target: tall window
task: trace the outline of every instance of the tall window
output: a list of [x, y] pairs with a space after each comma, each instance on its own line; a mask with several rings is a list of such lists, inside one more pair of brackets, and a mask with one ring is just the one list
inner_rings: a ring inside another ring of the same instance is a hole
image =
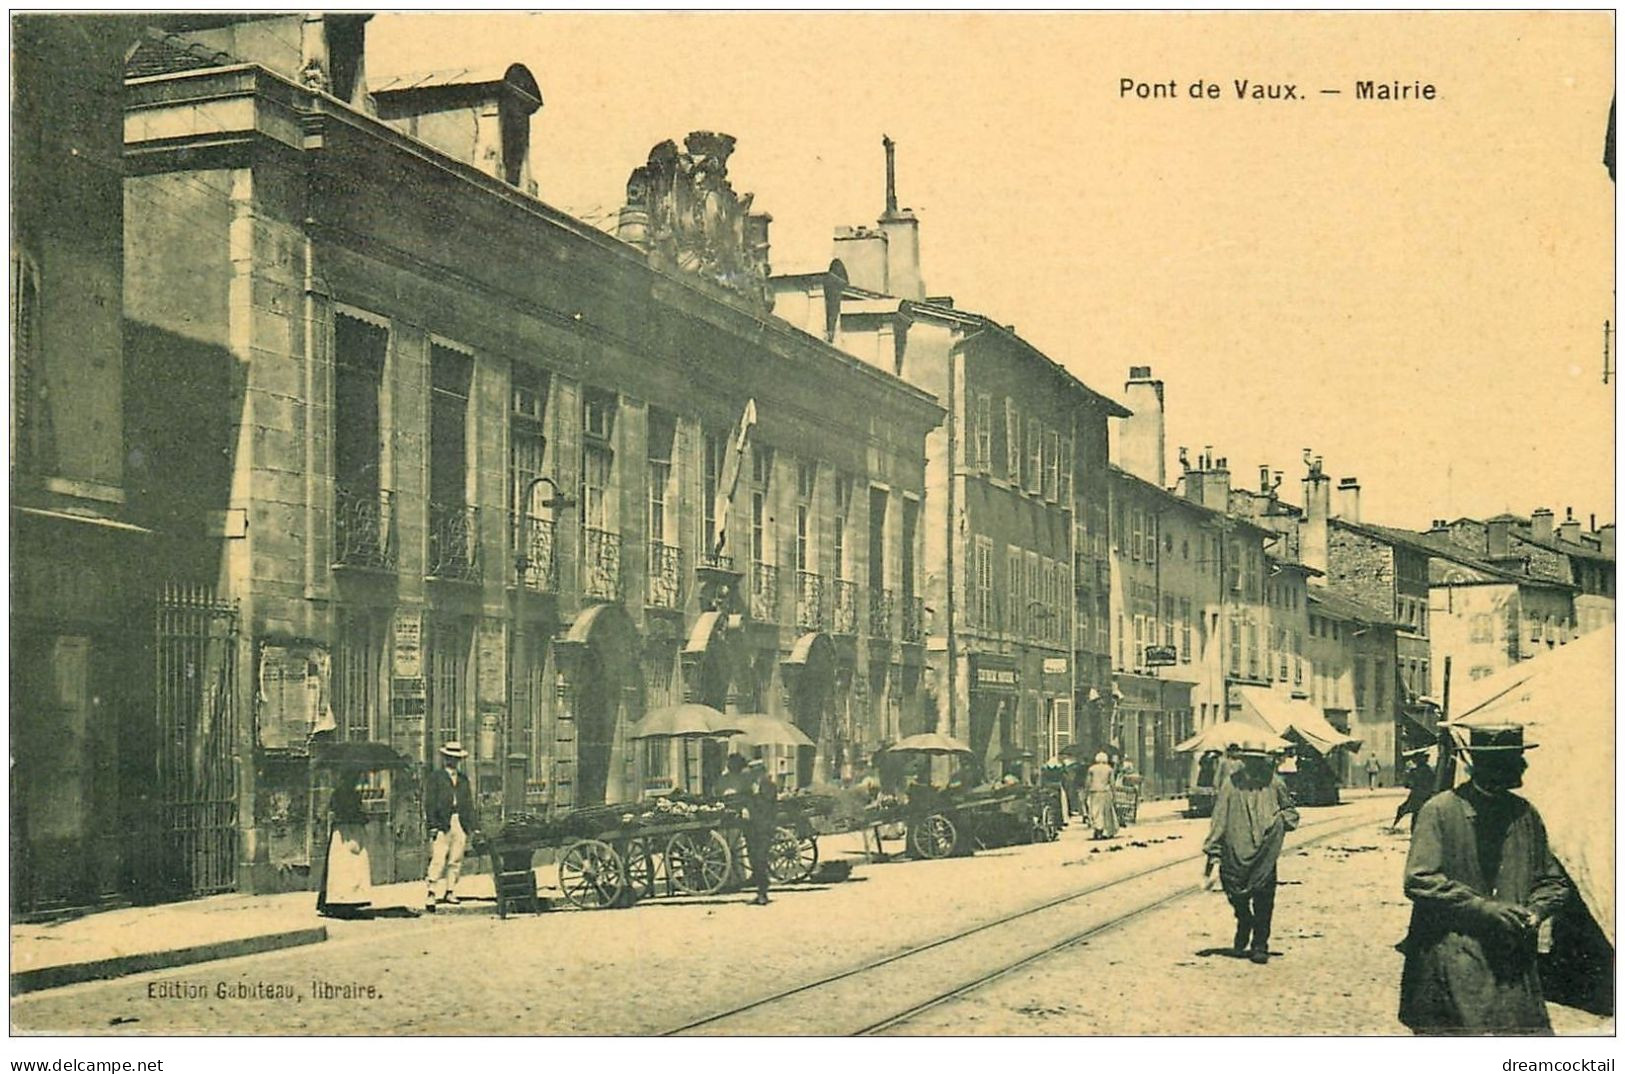
[[886, 517], [888, 505], [888, 495], [886, 490], [872, 487], [870, 491], [869, 518], [868, 581], [872, 601], [874, 595], [886, 589]]
[[[1025, 555], [1027, 568], [1027, 583], [1023, 607], [1025, 612], [1030, 604], [1037, 603], [1041, 609], [1043, 605], [1043, 596], [1041, 572], [1041, 559], [1036, 551], [1027, 551]], [[1028, 616], [1026, 623], [1026, 634], [1040, 638], [1043, 634], [1043, 625], [1036, 616]]]
[[382, 442], [380, 423], [380, 394], [388, 342], [388, 330], [341, 314], [335, 317], [334, 430], [335, 481], [341, 492], [372, 501], [380, 489], [380, 458]]
[[816, 573], [816, 550], [813, 546], [813, 521], [812, 506], [816, 488], [817, 463], [801, 462], [797, 469], [797, 487], [795, 569], [799, 572]]
[[1007, 551], [1006, 580], [1007, 606], [1006, 629], [1009, 633], [1017, 635], [1024, 633], [1025, 616], [1024, 597], [1024, 582], [1025, 572], [1022, 551], [1014, 546], [1008, 546]]
[[1058, 498], [1063, 505], [1070, 505], [1073, 497], [1074, 477], [1073, 444], [1070, 436], [1062, 436], [1059, 441], [1059, 460], [1058, 464], [1059, 476]]
[[1046, 500], [1054, 502], [1059, 498], [1060, 478], [1060, 438], [1057, 430], [1047, 429], [1044, 435], [1043, 460], [1044, 464], [1043, 493]]
[[1182, 663], [1189, 663], [1191, 659], [1191, 617], [1192, 611], [1191, 600], [1187, 597], [1181, 597], [1179, 604], [1179, 645], [1180, 659]]
[[13, 281], [12, 323], [11, 436], [11, 462], [13, 470], [27, 470], [34, 465], [39, 416], [36, 412], [39, 401], [42, 350], [40, 321], [41, 313], [39, 272], [34, 260], [15, 252], [12, 259]]
[[1175, 645], [1175, 597], [1165, 595], [1162, 599], [1162, 645], [1171, 648]]
[[510, 414], [510, 449], [509, 466], [510, 512], [514, 529], [514, 547], [518, 547], [518, 534], [523, 516], [534, 513], [531, 504], [522, 500], [533, 480], [544, 473], [547, 441], [545, 433], [545, 422], [550, 391], [550, 377], [546, 372], [516, 365], [513, 369]]
[[981, 472], [990, 471], [992, 464], [992, 397], [986, 393], [978, 393], [975, 398], [973, 451], [974, 449], [973, 468]]
[[1144, 540], [1144, 534], [1143, 530], [1144, 516], [1140, 509], [1136, 508], [1131, 511], [1132, 524], [1132, 540], [1131, 551], [1132, 559], [1136, 561], [1142, 559]]
[[915, 547], [920, 501], [904, 497], [902, 504], [900, 562], [900, 587], [906, 615], [910, 613], [911, 605], [916, 592], [915, 565]]
[[838, 579], [846, 579], [849, 575], [847, 543], [847, 524], [850, 513], [850, 506], [852, 486], [850, 478], [838, 472], [835, 476], [834, 501], [835, 515], [831, 533], [834, 577]]
[[1005, 414], [1006, 448], [1006, 475], [1012, 483], [1020, 484], [1022, 455], [1021, 448], [1021, 420], [1014, 400], [1008, 397], [1004, 400]]
[[716, 511], [727, 441], [726, 436], [707, 431], [703, 436], [704, 451], [702, 485], [703, 553], [708, 556], [715, 552], [718, 537]]
[[675, 415], [650, 407], [648, 419], [648, 540], [653, 544], [673, 546], [677, 545], [671, 500], [674, 492], [673, 483], [676, 430]]
[[1156, 562], [1157, 554], [1159, 520], [1158, 515], [1153, 512], [1147, 512], [1145, 516], [1145, 560], [1148, 565]]
[[468, 415], [473, 367], [470, 355], [439, 344], [432, 344], [431, 351], [430, 499], [434, 502], [447, 507], [461, 508], [467, 501], [468, 465]]
[[582, 524], [586, 529], [604, 532], [618, 532], [616, 507], [613, 491], [613, 437], [617, 408], [617, 399], [614, 393], [588, 389], [583, 393], [583, 458], [581, 498]]
[[1042, 425], [1037, 417], [1029, 416], [1027, 420], [1026, 441], [1027, 454], [1024, 486], [1027, 492], [1040, 492], [1042, 487], [1042, 456], [1043, 442]]
[[974, 607], [977, 625], [989, 631], [995, 626], [992, 569], [993, 550], [991, 539], [978, 534], [974, 540], [973, 577]]

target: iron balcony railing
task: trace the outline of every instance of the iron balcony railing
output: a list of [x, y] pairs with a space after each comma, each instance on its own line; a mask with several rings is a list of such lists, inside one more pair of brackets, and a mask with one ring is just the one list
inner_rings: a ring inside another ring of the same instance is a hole
[[591, 599], [618, 601], [621, 596], [621, 556], [622, 542], [620, 534], [591, 528], [585, 528], [581, 563], [583, 596]]
[[425, 572], [427, 577], [477, 582], [481, 574], [478, 552], [478, 508], [460, 504], [443, 504], [430, 502], [429, 509], [428, 558]]
[[706, 551], [700, 553], [698, 568], [731, 572], [735, 571], [734, 560], [730, 555]]
[[680, 608], [683, 557], [681, 548], [658, 542], [650, 542], [649, 547], [647, 606], [674, 610]]
[[752, 571], [750, 589], [750, 607], [752, 619], [763, 622], [772, 622], [776, 620], [778, 609], [778, 566], [757, 562], [752, 564]]
[[892, 617], [894, 601], [893, 591], [887, 589], [870, 589], [869, 594], [869, 632], [872, 637], [881, 638], [890, 638], [893, 633]]
[[902, 618], [902, 639], [905, 643], [920, 644], [924, 637], [924, 613], [923, 598], [916, 596], [905, 596], [901, 602]]
[[824, 596], [825, 588], [823, 576], [815, 573], [803, 571], [797, 571], [797, 625], [800, 630], [809, 632], [825, 630]]
[[523, 587], [540, 592], [557, 592], [556, 523], [552, 520], [529, 515], [513, 534], [514, 546], [522, 551], [517, 559]]
[[857, 587], [855, 582], [838, 578], [833, 584], [832, 618], [832, 628], [834, 633], [842, 635], [856, 635], [858, 631], [858, 608]]
[[394, 569], [396, 558], [393, 493], [387, 490], [358, 492], [342, 487], [335, 489], [333, 566]]

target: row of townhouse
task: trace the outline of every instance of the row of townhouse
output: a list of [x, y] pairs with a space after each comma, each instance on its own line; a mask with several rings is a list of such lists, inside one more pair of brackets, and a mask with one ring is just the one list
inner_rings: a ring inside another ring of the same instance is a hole
[[[420, 774], [444, 741], [462, 741], [485, 817], [704, 788], [723, 764], [720, 743], [633, 737], [643, 715], [684, 700], [793, 720], [817, 749], [770, 756], [790, 784], [849, 776], [883, 742], [933, 726], [924, 680], [925, 443], [944, 413], [932, 395], [770, 315], [767, 222], [727, 181], [731, 137], [703, 132], [658, 147], [631, 173], [616, 238], [538, 201], [528, 169], [530, 126], [542, 95], [525, 67], [366, 83], [365, 16], [174, 16], [153, 33], [104, 22], [38, 20], [41, 54], [71, 66], [73, 40], [116, 38], [83, 97], [27, 116], [48, 133], [58, 113], [82, 117], [104, 142], [83, 216], [115, 225], [97, 252], [109, 274], [95, 357], [113, 402], [51, 391], [58, 440], [82, 414], [113, 469], [100, 479], [117, 509], [75, 524], [95, 541], [128, 534], [141, 552], [89, 557], [76, 580], [41, 535], [18, 566], [27, 588], [87, 586], [90, 569], [138, 574], [94, 597], [114, 621], [95, 636], [61, 617], [13, 640], [41, 659], [13, 681], [14, 741], [29, 758], [51, 750], [64, 720], [79, 728], [74, 760], [13, 781], [22, 824], [13, 845], [15, 905], [27, 909], [307, 884], [329, 777], [311, 765], [313, 735], [385, 743], [413, 765], [371, 777], [369, 837], [378, 881], [422, 875]], [[38, 254], [44, 343], [28, 353], [34, 382], [101, 384], [65, 344], [85, 302], [48, 245]], [[42, 451], [14, 454], [14, 473], [63, 484]], [[43, 503], [13, 506], [14, 529], [52, 522]], [[55, 589], [28, 598], [27, 607], [63, 606]], [[95, 650], [104, 634], [131, 674]]]

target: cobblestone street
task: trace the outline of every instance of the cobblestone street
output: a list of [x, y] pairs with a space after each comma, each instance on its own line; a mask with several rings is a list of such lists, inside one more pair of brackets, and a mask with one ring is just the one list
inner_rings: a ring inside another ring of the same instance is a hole
[[[1151, 817], [1110, 843], [1093, 843], [1075, 826], [1056, 843], [985, 852], [967, 859], [858, 866], [853, 882], [822, 888], [784, 888], [768, 908], [749, 907], [747, 894], [650, 901], [626, 912], [556, 912], [498, 920], [482, 900], [431, 919], [336, 923], [331, 941], [316, 946], [54, 990], [13, 1000], [13, 1026], [19, 1032], [186, 1034], [211, 1032], [294, 1034], [522, 1033], [651, 1034], [1055, 899], [1195, 854], [1207, 822]], [[1399, 957], [1391, 949], [1403, 930], [1406, 908], [1397, 886], [1406, 838], [1380, 829], [1390, 800], [1378, 797], [1305, 813], [1306, 834], [1358, 826], [1284, 857], [1272, 964], [1263, 967], [1204, 952], [1225, 942], [1231, 924], [1221, 896], [1193, 894], [912, 1020], [897, 1033], [1079, 1034], [1393, 1033]], [[1153, 881], [1169, 893], [1195, 881], [1200, 866], [1187, 861], [1112, 905], [1112, 888], [1084, 898], [1108, 916], [1133, 910]], [[470, 984], [449, 1008], [441, 968], [449, 957], [468, 967]], [[1558, 1012], [1560, 1030], [1595, 1030], [1587, 1016]], [[839, 1026], [782, 1025], [767, 1032], [840, 1032]], [[990, 967], [966, 965], [966, 982]]]

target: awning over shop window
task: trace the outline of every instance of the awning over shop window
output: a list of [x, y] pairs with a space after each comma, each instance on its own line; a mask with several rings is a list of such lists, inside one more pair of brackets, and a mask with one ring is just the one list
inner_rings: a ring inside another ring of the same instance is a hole
[[1324, 755], [1339, 747], [1359, 748], [1360, 741], [1336, 730], [1310, 702], [1287, 698], [1265, 687], [1238, 687], [1234, 689], [1241, 702], [1240, 719], [1256, 722], [1284, 738], [1294, 731], [1297, 738]]

